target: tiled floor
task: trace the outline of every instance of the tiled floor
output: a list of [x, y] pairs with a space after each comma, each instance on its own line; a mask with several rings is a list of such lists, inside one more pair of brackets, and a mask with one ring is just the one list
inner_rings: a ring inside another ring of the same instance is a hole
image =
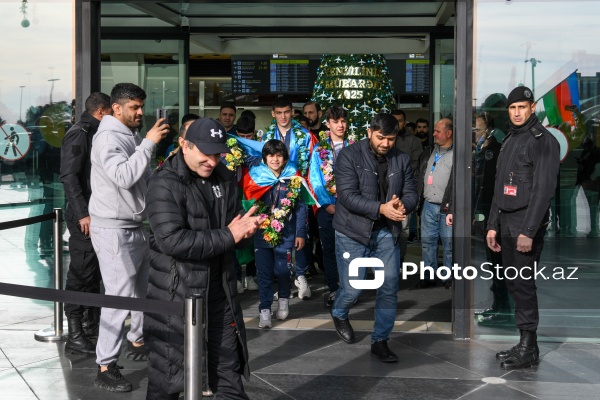
[[[370, 357], [369, 331], [372, 325], [373, 311], [373, 295], [365, 294], [350, 314], [357, 332], [357, 343], [350, 345], [341, 342], [333, 330], [327, 308], [323, 305], [324, 288], [317, 278], [310, 283], [315, 293], [311, 301], [291, 300], [290, 320], [275, 323], [274, 330], [257, 330], [257, 292], [243, 293], [242, 298], [248, 328], [248, 337], [252, 375], [245, 388], [251, 399], [482, 399], [598, 399], [600, 391], [600, 345], [591, 343], [569, 343], [555, 342], [541, 331], [542, 364], [524, 371], [506, 372], [501, 370], [494, 356], [497, 351], [512, 346], [513, 342], [504, 336], [502, 341], [455, 341], [450, 334], [451, 291], [440, 288], [414, 291], [412, 282], [405, 282], [400, 286], [396, 327], [389, 346], [401, 357], [397, 364], [384, 364]], [[0, 400], [145, 399], [147, 383], [145, 363], [122, 359], [123, 373], [132, 382], [134, 389], [131, 393], [116, 394], [95, 388], [93, 384], [97, 368], [93, 358], [63, 354], [63, 344], [37, 342], [33, 336], [37, 330], [49, 327], [53, 319], [52, 303], [14, 297], [0, 296]], [[34, 226], [0, 232], [1, 282], [47, 287], [53, 286], [52, 259], [40, 257], [37, 246], [40, 228]], [[39, 215], [41, 210], [14, 209], [6, 220]], [[506, 327], [502, 334], [515, 334], [514, 327]], [[565, 319], [567, 325], [573, 330], [573, 320]], [[597, 331], [597, 327], [591, 326], [590, 335]], [[498, 329], [487, 335], [499, 334]]]
[[[507, 372], [500, 369], [494, 357], [495, 352], [511, 344], [506, 342], [454, 341], [450, 335], [429, 333], [393, 333], [390, 346], [400, 357], [398, 364], [384, 364], [370, 357], [369, 352], [370, 341], [367, 333], [359, 333], [357, 343], [350, 345], [341, 342], [332, 330], [266, 330], [248, 329], [248, 336], [252, 374], [250, 381], [245, 384], [250, 399], [522, 399], [528, 398], [557, 399], [597, 399], [600, 388], [600, 346], [592, 344], [541, 343], [542, 363], [538, 366], [522, 371]], [[115, 394], [93, 387], [96, 370], [94, 359], [81, 356], [64, 355], [62, 344], [41, 343], [33, 339], [33, 331], [22, 325], [22, 329], [0, 329], [0, 399], [44, 399], [51, 400], [74, 399], [144, 399], [147, 385], [145, 363], [122, 359], [123, 373], [132, 382], [134, 389], [131, 393]]]

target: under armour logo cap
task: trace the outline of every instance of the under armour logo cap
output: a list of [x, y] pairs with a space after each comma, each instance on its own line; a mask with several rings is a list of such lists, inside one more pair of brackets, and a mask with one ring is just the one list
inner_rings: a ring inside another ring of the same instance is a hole
[[215, 120], [211, 118], [200, 118], [192, 123], [187, 130], [185, 139], [191, 142], [197, 146], [201, 152], [207, 155], [227, 153], [230, 153], [230, 149], [226, 146], [227, 134], [223, 126]]
[[534, 98], [532, 92], [528, 87], [522, 86], [518, 86], [510, 92], [507, 101], [507, 107], [514, 103], [526, 101], [530, 102], [534, 102]]

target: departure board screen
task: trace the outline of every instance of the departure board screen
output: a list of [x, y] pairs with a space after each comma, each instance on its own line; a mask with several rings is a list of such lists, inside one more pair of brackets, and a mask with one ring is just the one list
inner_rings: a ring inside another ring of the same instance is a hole
[[273, 94], [311, 94], [313, 86], [310, 74], [309, 60], [307, 56], [273, 54], [269, 56], [232, 56], [232, 81], [234, 94], [254, 94], [258, 95]]
[[410, 54], [406, 61], [405, 88], [406, 93], [429, 93], [429, 85], [430, 81], [429, 76], [429, 60], [424, 59], [425, 55], [415, 54]]

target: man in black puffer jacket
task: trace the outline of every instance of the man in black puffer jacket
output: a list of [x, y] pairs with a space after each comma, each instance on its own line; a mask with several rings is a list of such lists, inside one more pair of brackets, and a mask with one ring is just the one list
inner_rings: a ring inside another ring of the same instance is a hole
[[[154, 236], [150, 242], [151, 262], [147, 298], [183, 302], [186, 294], [202, 294], [205, 300], [205, 337], [207, 351], [204, 367], [208, 366], [208, 381], [210, 388], [218, 398], [247, 399], [240, 376], [249, 377], [248, 357], [244, 323], [236, 286], [236, 278], [233, 259], [236, 245], [245, 246], [260, 224], [258, 217], [252, 217], [255, 207], [242, 217], [243, 209], [237, 193], [237, 179], [220, 161], [220, 154], [228, 152], [225, 128], [213, 119], [201, 118], [190, 125], [184, 138], [179, 139], [181, 151], [166, 160], [155, 172], [150, 182], [146, 201], [149, 220]], [[145, 343], [149, 345], [147, 399], [177, 399], [184, 386], [183, 355], [184, 327], [182, 316], [147, 313], [144, 320]]]
[[[354, 343], [354, 333], [348, 318], [349, 309], [366, 286], [358, 287], [356, 278], [364, 280], [367, 267], [384, 267], [375, 269], [375, 281], [359, 282], [371, 284], [370, 288], [377, 289], [374, 330], [371, 339], [371, 354], [384, 362], [396, 362], [399, 358], [386, 346], [394, 324], [396, 315], [400, 252], [398, 242], [404, 218], [417, 206], [417, 194], [409, 156], [394, 147], [399, 124], [391, 114], [379, 114], [374, 117], [368, 130], [368, 140], [362, 140], [341, 150], [336, 163], [337, 200], [333, 223], [336, 233], [335, 242], [340, 284], [331, 312], [338, 335], [347, 343]], [[378, 264], [366, 265], [365, 257]], [[357, 261], [359, 269], [355, 271]]]

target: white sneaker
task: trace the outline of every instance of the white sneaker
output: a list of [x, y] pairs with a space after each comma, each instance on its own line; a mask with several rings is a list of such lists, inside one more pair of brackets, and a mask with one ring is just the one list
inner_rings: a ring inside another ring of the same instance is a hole
[[288, 317], [289, 313], [289, 299], [285, 299], [281, 298], [282, 299], [278, 299], [278, 309], [276, 312], [276, 318], [279, 320], [284, 320]]
[[305, 276], [301, 275], [295, 279], [295, 285], [298, 289], [298, 297], [303, 300], [308, 300], [311, 296], [311, 291], [309, 287]]
[[245, 280], [246, 282], [246, 290], [253, 291], [254, 291], [258, 290], [258, 286], [253, 276], [246, 276]]
[[271, 315], [271, 311], [268, 309], [262, 309], [264, 310], [260, 310], [259, 321], [258, 327], [261, 328], [271, 328], [272, 326]]
[[237, 283], [237, 290], [239, 294], [243, 293], [245, 289], [244, 290], [244, 286], [241, 280], [238, 280]]
[[[279, 299], [278, 294], [279, 293], [275, 292], [273, 297], [275, 302], [276, 301]], [[289, 299], [293, 299], [294, 298], [294, 294], [292, 291], [289, 296]]]

